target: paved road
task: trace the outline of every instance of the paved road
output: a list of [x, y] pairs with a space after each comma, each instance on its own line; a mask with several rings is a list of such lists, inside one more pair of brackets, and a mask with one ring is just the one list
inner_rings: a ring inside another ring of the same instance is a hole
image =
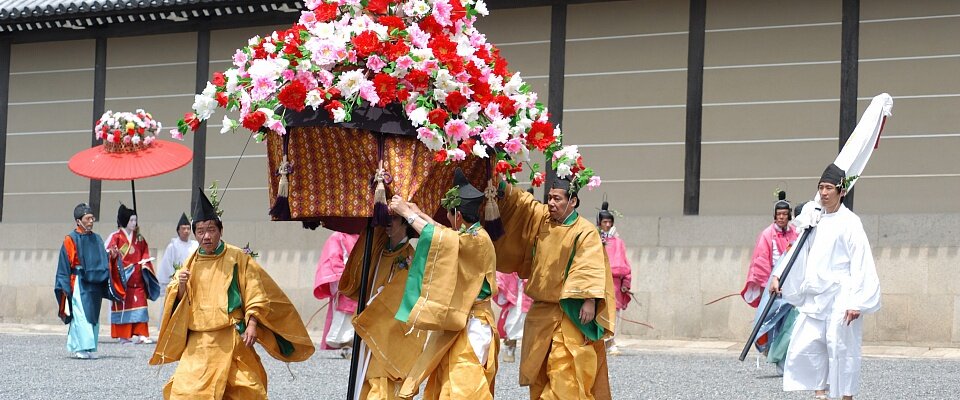
[[[100, 360], [74, 360], [64, 349], [65, 337], [61, 334], [0, 333], [0, 399], [79, 399], [101, 400], [105, 398], [132, 399], [158, 399], [163, 385], [173, 372], [174, 364], [158, 368], [146, 364], [153, 345], [121, 345], [110, 339], [101, 338]], [[611, 382], [615, 399], [810, 399], [813, 395], [804, 393], [785, 394], [780, 391], [780, 380], [771, 366], [765, 365], [758, 371], [753, 360], [740, 364], [733, 353], [705, 354], [628, 348], [625, 355], [611, 359]], [[867, 358], [864, 363], [862, 399], [953, 399], [960, 388], [960, 360]], [[294, 379], [284, 364], [272, 359], [260, 350], [270, 378], [269, 387], [271, 399], [344, 399], [349, 362], [338, 358], [333, 351], [320, 351], [308, 361], [290, 365]], [[502, 364], [497, 383], [497, 399], [526, 399], [526, 390], [517, 386], [517, 364]]]

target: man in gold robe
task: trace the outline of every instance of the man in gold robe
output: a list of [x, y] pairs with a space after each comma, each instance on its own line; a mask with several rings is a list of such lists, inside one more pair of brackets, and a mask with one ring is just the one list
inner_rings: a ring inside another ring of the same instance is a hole
[[406, 219], [420, 234], [408, 277], [404, 296], [395, 318], [413, 328], [431, 331], [425, 347], [401, 387], [400, 397], [410, 398], [417, 394], [420, 384], [426, 380], [423, 399], [464, 399], [479, 400], [492, 399], [497, 365], [499, 340], [490, 302], [491, 297], [496, 295], [495, 262], [495, 251], [490, 237], [480, 224], [479, 209], [483, 201], [483, 194], [468, 182], [460, 168], [455, 171], [454, 186], [445, 196], [441, 205], [446, 211], [452, 229], [439, 225], [415, 206], [394, 195], [390, 210]]
[[259, 357], [252, 346], [257, 342], [274, 358], [285, 362], [304, 361], [314, 353], [314, 346], [295, 307], [279, 287], [251, 256], [239, 248], [225, 243], [221, 239], [223, 225], [214, 207], [201, 192], [199, 205], [194, 212], [193, 230], [201, 247], [189, 257], [168, 287], [160, 333], [150, 365], [180, 361], [174, 373], [163, 389], [164, 399], [267, 399], [267, 376]]
[[[395, 215], [390, 218], [389, 225], [384, 228], [376, 228], [373, 233], [373, 245], [370, 252], [371, 266], [368, 277], [367, 304], [363, 311], [352, 318], [355, 331], [362, 339], [361, 347], [357, 350], [361, 356], [360, 362], [361, 370], [358, 384], [362, 384], [357, 398], [367, 400], [392, 400], [399, 399], [400, 386], [422, 350], [427, 334], [417, 329], [410, 330], [401, 322], [394, 319], [404, 293], [409, 269], [413, 259], [414, 249], [409, 242], [412, 230], [403, 218]], [[359, 302], [359, 291], [361, 284], [363, 249], [366, 238], [365, 232], [359, 239], [360, 246], [354, 246], [339, 282], [339, 292]]]
[[556, 179], [548, 193], [548, 204], [538, 203], [532, 195], [511, 185], [501, 184], [504, 194], [498, 203], [505, 233], [496, 243], [498, 270], [505, 273], [518, 272], [520, 277], [528, 279], [525, 291], [534, 301], [525, 320], [519, 377], [521, 386], [530, 386], [530, 399], [555, 399], [602, 400], [611, 399], [603, 339], [611, 336], [614, 330], [615, 304], [611, 271], [597, 228], [576, 212], [579, 202], [577, 188], [567, 179]]

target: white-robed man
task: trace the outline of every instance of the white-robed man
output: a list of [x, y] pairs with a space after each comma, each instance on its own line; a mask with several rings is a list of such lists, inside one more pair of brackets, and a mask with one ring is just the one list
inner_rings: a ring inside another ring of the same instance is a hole
[[[880, 309], [880, 288], [871, 248], [859, 217], [841, 203], [851, 182], [858, 177], [847, 178], [844, 171], [834, 163], [827, 167], [819, 181], [818, 188], [822, 212], [811, 204], [805, 206], [800, 219], [809, 221], [808, 211], [818, 221], [809, 239], [809, 244], [799, 249], [794, 268], [782, 283], [783, 298], [799, 310], [786, 358], [783, 381], [784, 391], [814, 390], [816, 399], [838, 398], [851, 399], [859, 392], [863, 314], [872, 313]], [[782, 262], [773, 273], [769, 290], [776, 292], [781, 291]]]
[[159, 267], [157, 277], [163, 292], [165, 293], [166, 288], [176, 271], [199, 246], [198, 242], [190, 237], [191, 229], [191, 223], [184, 212], [178, 221], [177, 230], [177, 237], [171, 238], [170, 242], [163, 254]]

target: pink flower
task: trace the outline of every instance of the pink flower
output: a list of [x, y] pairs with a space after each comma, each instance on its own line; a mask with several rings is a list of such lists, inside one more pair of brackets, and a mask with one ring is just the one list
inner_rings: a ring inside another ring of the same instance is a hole
[[347, 53], [347, 60], [355, 64], [357, 63], [357, 52], [354, 50], [349, 50]]
[[421, 48], [427, 48], [430, 38], [430, 34], [420, 29], [418, 25], [412, 24], [408, 27], [407, 32], [410, 36], [411, 43], [416, 47]]
[[465, 160], [466, 154], [462, 149], [456, 148], [458, 149], [448, 150], [447, 151], [448, 160], [459, 161]]
[[[452, 24], [450, 17], [451, 12], [453, 8], [448, 1], [444, 0], [437, 0], [434, 4], [434, 13], [432, 14], [438, 23], [442, 26], [446, 27]], [[458, 1], [460, 0], [453, 0]]]
[[508, 140], [504, 145], [504, 148], [508, 153], [513, 154], [517, 154], [521, 152], [524, 145], [522, 139], [518, 138]]
[[172, 138], [175, 139], [179, 140], [183, 140], [183, 135], [179, 130], [175, 129], [171, 129], [170, 132]]
[[316, 73], [316, 76], [320, 84], [322, 84], [324, 88], [329, 88], [332, 84], [334, 77], [333, 73], [327, 70], [321, 70]]
[[268, 98], [274, 93], [277, 87], [275, 81], [268, 77], [259, 77], [254, 79], [252, 89], [250, 93], [253, 101], [259, 101]]
[[428, 71], [433, 71], [437, 69], [438, 68], [438, 64], [437, 60], [433, 59], [429, 59], [431, 60], [427, 60], [423, 61], [423, 69], [427, 70]]
[[378, 73], [387, 65], [380, 57], [376, 56], [370, 56], [367, 61], [366, 66], [371, 70], [376, 73]]
[[487, 126], [481, 134], [481, 138], [486, 145], [493, 147], [497, 144], [505, 141], [507, 136], [507, 132], [501, 130], [493, 124]]
[[296, 74], [295, 79], [303, 84], [308, 91], [317, 88], [318, 84], [317, 80], [313, 73], [306, 71], [301, 71]]
[[455, 76], [456, 80], [460, 83], [465, 83], [469, 82], [470, 76], [469, 72], [464, 71], [462, 71]]
[[588, 190], [592, 190], [600, 186], [601, 182], [601, 179], [597, 176], [592, 176], [589, 180], [587, 185], [588, 189]]
[[282, 120], [270, 118], [265, 125], [269, 129], [281, 135], [285, 135], [286, 133], [285, 126]]
[[359, 90], [360, 97], [366, 100], [372, 104], [377, 104], [380, 100], [379, 94], [378, 94], [372, 81], [368, 80], [364, 80], [360, 85]]
[[233, 56], [233, 62], [236, 67], [243, 69], [248, 61], [247, 55], [240, 49], [238, 49]]
[[397, 68], [400, 69], [405, 69], [403, 70], [409, 69], [413, 66], [414, 62], [412, 58], [408, 56], [402, 56], [397, 59], [396, 64]]
[[313, 24], [317, 22], [315, 14], [311, 11], [303, 11], [300, 16], [299, 23], [303, 25], [308, 27]]
[[458, 119], [454, 119], [447, 122], [444, 128], [447, 135], [457, 141], [461, 141], [469, 138], [470, 128], [463, 120]]
[[484, 112], [490, 120], [495, 120], [502, 119], [502, 115], [500, 112], [499, 106], [496, 102], [491, 102], [485, 107]]
[[281, 72], [281, 77], [286, 81], [290, 81], [295, 79], [296, 74], [293, 70], [287, 69], [286, 69]]

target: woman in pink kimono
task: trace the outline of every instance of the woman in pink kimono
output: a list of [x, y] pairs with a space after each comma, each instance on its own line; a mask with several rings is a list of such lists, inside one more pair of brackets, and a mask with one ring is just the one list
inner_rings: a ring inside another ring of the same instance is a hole
[[317, 266], [314, 289], [314, 295], [318, 300], [330, 299], [323, 334], [321, 349], [341, 349], [341, 356], [349, 359], [354, 332], [351, 320], [357, 308], [357, 302], [339, 292], [338, 285], [349, 255], [358, 239], [358, 235], [338, 232], [333, 232], [325, 243]]
[[[624, 243], [620, 238], [614, 225], [615, 218], [614, 213], [609, 208], [609, 203], [604, 201], [597, 218], [597, 223], [601, 233], [601, 237], [610, 265], [615, 288], [616, 308], [618, 323], [614, 325], [619, 327], [620, 314], [627, 306], [631, 299], [630, 291], [631, 285], [631, 267], [627, 257]], [[607, 340], [607, 352], [611, 355], [617, 355], [621, 353], [616, 345], [614, 337]]]

